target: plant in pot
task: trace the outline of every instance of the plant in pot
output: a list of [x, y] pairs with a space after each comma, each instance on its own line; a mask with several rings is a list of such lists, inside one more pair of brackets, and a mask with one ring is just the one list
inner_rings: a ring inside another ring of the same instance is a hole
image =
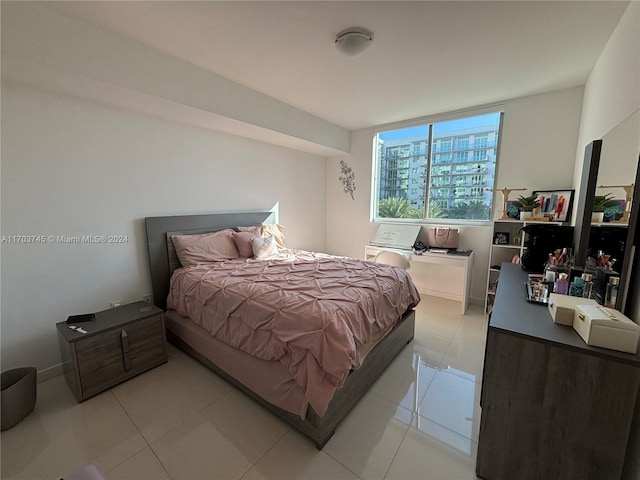
[[613, 207], [617, 205], [617, 201], [612, 199], [612, 194], [608, 194], [604, 195], [595, 195], [593, 199], [592, 212], [592, 222], [601, 223], [604, 219], [604, 211], [608, 208]]
[[530, 196], [519, 196], [518, 199], [513, 202], [513, 205], [521, 209], [520, 215], [520, 219], [524, 220], [531, 217], [533, 210], [540, 206], [540, 202], [537, 194], [534, 194]]

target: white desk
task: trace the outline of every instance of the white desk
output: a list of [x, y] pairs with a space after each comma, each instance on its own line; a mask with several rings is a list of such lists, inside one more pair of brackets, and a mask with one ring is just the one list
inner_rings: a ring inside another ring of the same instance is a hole
[[[365, 249], [365, 260], [372, 261], [378, 253], [384, 250], [394, 251], [402, 254], [408, 258], [411, 264], [409, 272], [420, 294], [432, 295], [461, 302], [461, 313], [465, 313], [469, 304], [471, 284], [471, 276], [473, 261], [473, 252], [468, 256], [426, 252], [421, 255], [416, 255], [406, 251], [367, 245]], [[441, 268], [435, 268], [431, 266], [436, 265]]]

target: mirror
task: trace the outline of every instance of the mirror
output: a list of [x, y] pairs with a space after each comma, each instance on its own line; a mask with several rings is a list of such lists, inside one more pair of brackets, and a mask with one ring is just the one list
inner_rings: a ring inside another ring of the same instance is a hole
[[640, 110], [638, 110], [604, 136], [597, 178], [595, 195], [601, 197], [607, 195], [613, 200], [624, 202], [624, 209], [616, 214], [617, 207], [608, 209], [609, 216], [599, 223], [622, 223], [627, 224], [630, 211], [633, 206], [631, 199], [633, 195], [633, 184], [635, 179], [640, 148]]
[[[624, 303], [625, 280], [629, 272], [628, 263], [630, 263], [630, 245], [633, 241], [635, 226], [631, 213], [633, 209], [639, 209], [640, 205], [634, 205], [633, 198], [635, 189], [640, 189], [640, 185], [635, 185], [638, 167], [638, 156], [640, 152], [640, 109], [614, 128], [603, 137], [594, 195], [594, 204], [600, 199], [604, 200], [599, 212], [592, 212], [591, 223], [588, 244], [588, 250], [601, 266], [615, 259], [611, 267], [621, 277], [620, 298], [616, 304], [617, 308], [622, 310]], [[598, 262], [598, 254], [600, 250], [604, 254]], [[585, 216], [589, 214], [587, 206]]]

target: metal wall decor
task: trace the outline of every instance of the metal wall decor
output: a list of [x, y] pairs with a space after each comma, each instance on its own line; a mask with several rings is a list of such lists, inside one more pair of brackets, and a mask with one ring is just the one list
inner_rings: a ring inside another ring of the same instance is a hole
[[355, 174], [351, 168], [347, 164], [344, 160], [340, 160], [341, 175], [339, 179], [342, 183], [344, 187], [344, 192], [350, 194], [351, 198], [354, 199], [353, 193], [356, 189], [355, 182]]

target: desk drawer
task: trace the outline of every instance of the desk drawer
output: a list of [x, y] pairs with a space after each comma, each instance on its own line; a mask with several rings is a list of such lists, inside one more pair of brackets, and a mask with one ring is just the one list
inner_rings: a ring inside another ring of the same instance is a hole
[[[82, 341], [76, 342], [76, 351], [82, 394], [83, 398], [93, 395], [122, 381], [166, 361], [166, 354], [162, 318], [161, 314], [121, 327], [110, 330]], [[123, 331], [127, 341], [123, 342]], [[128, 352], [126, 344], [128, 340]]]

